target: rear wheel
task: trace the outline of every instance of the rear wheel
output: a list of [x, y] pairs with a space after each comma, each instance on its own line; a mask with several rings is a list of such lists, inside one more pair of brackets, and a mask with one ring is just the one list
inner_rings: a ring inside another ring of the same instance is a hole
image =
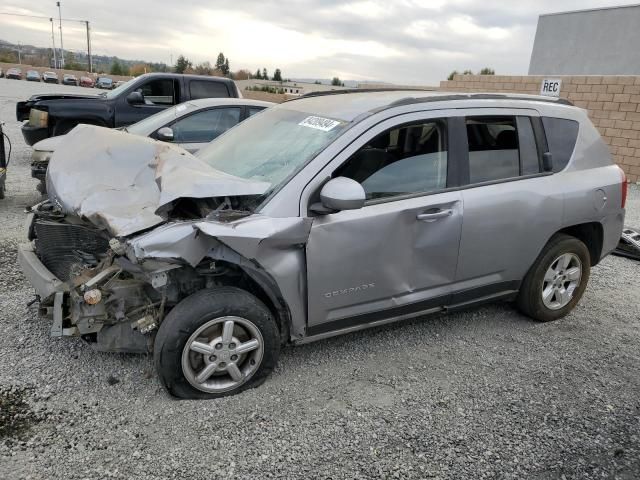
[[584, 243], [576, 238], [565, 234], [558, 234], [551, 239], [532, 267], [523, 281], [517, 301], [518, 306], [521, 311], [533, 319], [544, 322], [551, 321], [564, 317], [573, 309], [584, 293], [590, 274], [590, 255], [588, 249]]
[[161, 381], [170, 393], [181, 398], [214, 398], [235, 394], [262, 384], [275, 366], [279, 356], [280, 345], [278, 328], [270, 311], [257, 298], [245, 291], [234, 287], [222, 287], [198, 292], [186, 298], [173, 309], [162, 323], [155, 340], [154, 353], [155, 365]]

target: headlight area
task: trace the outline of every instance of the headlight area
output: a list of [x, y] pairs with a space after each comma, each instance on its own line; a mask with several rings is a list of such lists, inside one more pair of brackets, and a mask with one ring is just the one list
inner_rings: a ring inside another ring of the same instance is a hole
[[[95, 350], [113, 352], [146, 353], [151, 351], [155, 332], [170, 309], [185, 297], [201, 289], [214, 286], [218, 277], [227, 273], [229, 268], [210, 261], [194, 268], [184, 263], [147, 259], [134, 264], [125, 256], [114, 255], [111, 260], [104, 263], [91, 278], [83, 278], [82, 272], [70, 280], [76, 287], [69, 290], [67, 303], [68, 313], [62, 329], [68, 335], [82, 336]], [[113, 241], [109, 246], [119, 248]]]
[[32, 158], [31, 159], [33, 164], [47, 163], [49, 162], [51, 157], [53, 153], [53, 151], [38, 150], [34, 150], [32, 154]]
[[29, 117], [28, 124], [32, 127], [42, 128], [48, 126], [48, 111], [40, 110], [35, 108], [31, 108], [29, 113]]

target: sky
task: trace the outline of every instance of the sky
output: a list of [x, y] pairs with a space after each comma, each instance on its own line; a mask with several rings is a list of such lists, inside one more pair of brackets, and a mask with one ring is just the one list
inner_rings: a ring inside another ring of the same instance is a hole
[[[499, 74], [527, 74], [538, 16], [545, 13], [619, 5], [620, 1], [594, 0], [525, 0], [509, 1], [487, 0], [379, 0], [349, 1], [323, 0], [243, 0], [237, 1], [197, 0], [109, 0], [105, 2], [81, 0], [62, 0], [62, 18], [90, 20], [93, 53], [150, 61], [168, 63], [182, 54], [194, 62], [214, 61], [221, 50], [229, 58], [232, 70], [266, 68], [271, 74], [276, 67], [281, 69], [285, 78], [330, 78], [337, 76], [344, 80], [372, 80], [418, 85], [436, 85], [452, 71], [470, 69], [475, 72], [484, 67], [491, 67]], [[51, 46], [51, 25], [48, 19], [34, 19], [1, 14], [12, 13], [58, 17], [56, 2], [49, 0], [3, 0], [0, 10], [0, 39], [40, 46]], [[65, 49], [86, 50], [86, 36], [83, 23], [63, 21], [63, 38]], [[56, 44], [59, 48], [59, 37], [56, 31]]]

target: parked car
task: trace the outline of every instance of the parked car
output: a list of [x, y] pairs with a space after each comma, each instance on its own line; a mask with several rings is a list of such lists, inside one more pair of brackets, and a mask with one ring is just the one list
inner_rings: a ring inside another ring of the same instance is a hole
[[127, 82], [123, 80], [120, 80], [114, 83], [114, 88], [117, 88], [126, 83], [127, 83]]
[[58, 84], [59, 82], [59, 78], [56, 72], [49, 71], [45, 71], [42, 76], [43, 81], [46, 83], [53, 83]]
[[8, 79], [12, 79], [21, 80], [22, 78], [22, 70], [19, 68], [10, 68], [7, 70], [6, 77]]
[[78, 86], [78, 80], [76, 76], [71, 74], [64, 74], [63, 77], [62, 83], [65, 85], [69, 85]]
[[95, 87], [99, 89], [105, 89], [110, 90], [114, 88], [113, 80], [111, 78], [105, 77], [98, 77], [95, 83]]
[[23, 123], [22, 132], [27, 144], [31, 145], [45, 138], [64, 134], [80, 123], [86, 123], [113, 128], [130, 125], [171, 106], [190, 100], [205, 98], [236, 98], [241, 96], [234, 82], [226, 78], [166, 73], [153, 73], [142, 75], [114, 90], [97, 95], [61, 94], [37, 94], [22, 102], [17, 102], [16, 115], [18, 121], [29, 120]]
[[616, 247], [623, 228], [627, 181], [585, 111], [565, 101], [545, 97], [405, 91], [361, 92], [338, 91], [301, 97], [264, 110], [216, 139], [193, 156], [168, 144], [112, 130], [80, 125], [54, 154], [47, 177], [50, 200], [33, 209], [29, 229], [30, 244], [20, 246], [18, 257], [26, 277], [36, 289], [42, 310], [53, 315], [52, 335], [82, 337], [99, 350], [148, 351], [151, 346], [159, 379], [171, 394], [185, 398], [214, 398], [260, 385], [274, 368], [282, 345], [304, 343], [416, 316], [453, 311], [490, 301], [513, 300], [525, 315], [542, 322], [560, 319], [573, 309], [585, 291], [591, 268]]
[[92, 78], [85, 76], [81, 76], [80, 79], [79, 85], [83, 87], [93, 88], [94, 86], [94, 82]]
[[[274, 104], [269, 102], [240, 99], [215, 99], [207, 99], [193, 100], [161, 111], [128, 127], [122, 127], [123, 131], [131, 134], [150, 137], [158, 140], [176, 144], [190, 152], [194, 153], [230, 128], [256, 113]], [[45, 139], [33, 145], [31, 169], [32, 177], [41, 181], [37, 189], [43, 193], [46, 191], [45, 182], [46, 171], [50, 158], [61, 143], [66, 141], [67, 134]]]
[[28, 70], [26, 74], [26, 80], [29, 81], [35, 81], [39, 82], [41, 81], [41, 77], [39, 72], [35, 70]]

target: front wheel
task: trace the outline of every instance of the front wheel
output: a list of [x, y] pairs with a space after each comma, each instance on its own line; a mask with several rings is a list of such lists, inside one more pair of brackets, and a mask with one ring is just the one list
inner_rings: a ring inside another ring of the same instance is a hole
[[154, 344], [154, 358], [157, 372], [162, 383], [172, 395], [182, 398], [214, 398], [235, 394], [262, 384], [275, 366], [279, 357], [280, 343], [278, 328], [272, 314], [262, 302], [244, 290], [232, 287], [222, 287], [199, 291], [180, 302], [167, 316], [159, 328]]
[[545, 322], [551, 321], [564, 317], [575, 307], [585, 291], [590, 274], [590, 254], [585, 244], [576, 238], [565, 234], [557, 234], [550, 240], [526, 276], [522, 284], [517, 301], [519, 309], [528, 316], [536, 320]]

